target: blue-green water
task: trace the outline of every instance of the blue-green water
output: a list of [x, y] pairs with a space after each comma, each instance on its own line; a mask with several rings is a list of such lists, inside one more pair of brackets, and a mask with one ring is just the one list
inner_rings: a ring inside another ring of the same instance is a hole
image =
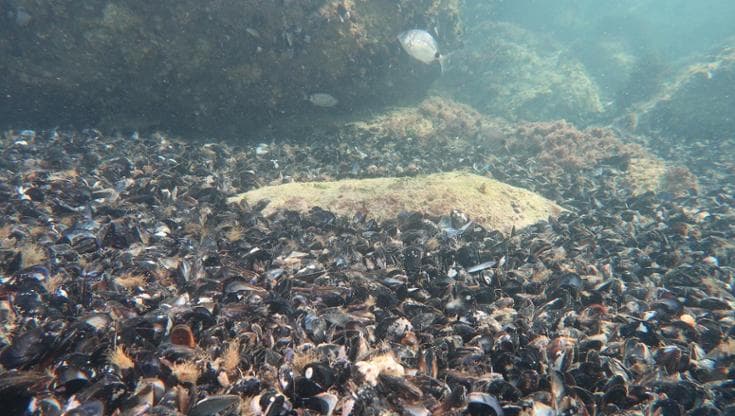
[[735, 414], [735, 6], [726, 1], [471, 1], [435, 0], [162, 0], [0, 0], [0, 236], [0, 414], [39, 416], [170, 415], [516, 416], [599, 415], [714, 416]]

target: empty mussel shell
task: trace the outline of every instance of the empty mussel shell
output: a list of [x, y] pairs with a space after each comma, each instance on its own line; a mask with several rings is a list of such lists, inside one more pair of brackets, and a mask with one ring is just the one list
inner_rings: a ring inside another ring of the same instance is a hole
[[105, 409], [103, 403], [97, 400], [84, 403], [68, 411], [63, 415], [67, 416], [101, 416], [105, 414]]
[[473, 416], [504, 416], [504, 412], [497, 399], [490, 394], [478, 392], [472, 392], [467, 395], [468, 405], [464, 413]]
[[210, 396], [196, 403], [189, 411], [188, 416], [213, 416], [226, 410], [233, 410], [240, 405], [240, 396], [236, 395], [213, 395], [215, 396]]
[[323, 415], [331, 415], [337, 405], [338, 399], [336, 395], [329, 393], [323, 393], [310, 397], [301, 399], [300, 407], [316, 411]]
[[184, 324], [178, 324], [171, 329], [170, 338], [172, 344], [185, 346], [193, 349], [196, 345], [196, 341], [193, 334], [191, 329], [188, 325]]
[[335, 383], [335, 372], [327, 365], [318, 362], [307, 364], [303, 370], [303, 376], [295, 379], [295, 391], [298, 396], [305, 397], [312, 396], [325, 391]]

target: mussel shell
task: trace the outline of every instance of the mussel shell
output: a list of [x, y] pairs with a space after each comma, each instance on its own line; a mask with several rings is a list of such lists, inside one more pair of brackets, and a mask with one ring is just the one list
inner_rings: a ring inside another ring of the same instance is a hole
[[634, 320], [634, 321], [628, 323], [620, 326], [619, 331], [621, 336], [627, 338], [636, 337], [649, 346], [654, 347], [658, 346], [661, 341], [658, 330], [655, 326], [648, 322]]
[[467, 395], [468, 404], [464, 413], [473, 416], [504, 416], [504, 412], [496, 397], [486, 393], [472, 392]]
[[72, 365], [63, 365], [56, 369], [56, 380], [59, 391], [69, 395], [74, 394], [90, 383], [90, 378], [88, 374], [77, 367]]
[[231, 386], [229, 392], [232, 394], [237, 394], [243, 396], [252, 396], [258, 393], [261, 389], [262, 383], [256, 378], [241, 378], [235, 383]]
[[[37, 414], [47, 416], [61, 416], [63, 413], [63, 407], [61, 403], [56, 399], [52, 397], [45, 397], [47, 398], [36, 399], [34, 398], [33, 402], [29, 404], [29, 408], [31, 407], [36, 409]], [[5, 409], [10, 414], [16, 414], [13, 410], [3, 405], [2, 409]], [[16, 413], [21, 415], [22, 411], [20, 410]]]
[[145, 351], [138, 354], [134, 360], [135, 366], [136, 371], [144, 377], [154, 377], [160, 375], [162, 370], [160, 361], [157, 356], [157, 355], [152, 352]]
[[33, 314], [40, 315], [46, 305], [45, 305], [43, 293], [46, 290], [23, 290], [16, 293], [14, 301], [14, 305], [18, 308], [18, 310], [24, 314], [29, 315]]
[[185, 346], [189, 348], [193, 348], [196, 347], [196, 341], [193, 333], [191, 329], [188, 325], [184, 324], [178, 324], [171, 329], [170, 334], [170, 339], [172, 344], [177, 345]]
[[669, 374], [673, 374], [680, 371], [685, 371], [689, 365], [689, 354], [677, 345], [667, 345], [658, 348], [654, 354], [654, 358], [656, 363], [664, 367]]
[[733, 308], [724, 299], [716, 297], [706, 297], [708, 298], [701, 299], [699, 303], [699, 307], [704, 309], [711, 310], [729, 310]]
[[687, 413], [690, 416], [719, 416], [723, 415], [723, 412], [715, 406], [710, 404], [707, 404], [696, 408]]
[[420, 400], [423, 396], [422, 390], [405, 377], [393, 376], [382, 374], [379, 376], [380, 386], [380, 390], [384, 392], [384, 394], [394, 397], [398, 397], [410, 401], [415, 401]]
[[515, 402], [519, 401], [523, 394], [516, 386], [502, 379], [494, 379], [485, 386], [484, 391], [504, 402]]
[[315, 396], [303, 398], [299, 402], [297, 407], [301, 407], [312, 410], [324, 415], [331, 415], [337, 405], [338, 397], [329, 393], [322, 393]]
[[85, 315], [79, 319], [79, 322], [90, 327], [92, 329], [96, 331], [103, 331], [110, 328], [109, 324], [113, 321], [109, 314], [103, 313], [91, 313], [86, 315]]
[[376, 335], [383, 339], [386, 338], [397, 342], [409, 331], [413, 331], [413, 326], [409, 320], [403, 317], [389, 317], [381, 321], [376, 329]]
[[705, 351], [709, 351], [716, 347], [721, 341], [723, 337], [723, 332], [718, 322], [710, 319], [701, 319], [697, 321], [696, 329], [698, 333], [698, 339], [699, 343]]
[[39, 362], [42, 358], [53, 350], [54, 341], [56, 338], [41, 327], [37, 327], [25, 332], [14, 338], [12, 344], [4, 349], [0, 355], [0, 362], [6, 369], [27, 368]]
[[715, 383], [712, 387], [713, 394], [714, 398], [714, 403], [717, 407], [725, 409], [729, 405], [731, 409], [735, 400], [735, 380], [730, 379], [721, 382]]
[[674, 400], [670, 399], [661, 399], [654, 402], [651, 406], [651, 414], [662, 416], [681, 416], [685, 414], [685, 413], [681, 405]]
[[130, 390], [117, 375], [109, 373], [105, 373], [91, 384], [85, 387], [77, 393], [77, 399], [83, 402], [94, 400], [99, 400], [109, 405], [107, 407], [115, 408], [123, 399]]
[[541, 379], [539, 373], [535, 370], [524, 370], [519, 374], [517, 383], [518, 387], [525, 396], [537, 390], [539, 386]]
[[103, 416], [105, 413], [105, 408], [103, 403], [97, 400], [84, 403], [66, 412], [64, 416]]
[[320, 317], [316, 315], [311, 313], [307, 313], [304, 317], [303, 321], [303, 325], [304, 329], [312, 342], [316, 344], [320, 344], [326, 341], [328, 325], [326, 321]]
[[0, 407], [5, 414], [23, 414], [32, 398], [39, 393], [33, 386], [42, 386], [50, 381], [48, 375], [35, 372], [12, 370], [3, 373], [0, 377]]
[[664, 393], [670, 398], [681, 405], [684, 410], [689, 410], [703, 403], [706, 396], [706, 393], [704, 389], [693, 382], [686, 380], [680, 380], [673, 382], [661, 382], [656, 384], [654, 388], [655, 392], [660, 393]]
[[604, 386], [604, 394], [602, 398], [602, 403], [606, 405], [609, 404], [614, 404], [618, 406], [623, 407], [627, 404], [628, 390], [627, 386], [619, 376], [615, 376]]
[[234, 409], [235, 407], [240, 405], [240, 396], [236, 395], [216, 395], [214, 396], [210, 396], [196, 403], [189, 411], [187, 416], [212, 416], [220, 413], [226, 410]]
[[274, 389], [270, 389], [260, 395], [255, 397], [251, 402], [251, 407], [255, 408], [255, 414], [263, 414], [269, 416], [274, 415], [281, 415], [286, 414], [291, 408], [291, 404], [283, 394], [278, 394]]
[[303, 376], [295, 378], [295, 393], [301, 397], [309, 397], [324, 392], [332, 386], [336, 380], [334, 370], [326, 364], [318, 363], [312, 363], [305, 365], [302, 371]]

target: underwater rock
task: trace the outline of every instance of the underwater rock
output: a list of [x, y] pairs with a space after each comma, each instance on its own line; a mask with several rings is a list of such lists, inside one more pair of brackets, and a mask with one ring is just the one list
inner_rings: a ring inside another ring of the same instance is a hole
[[484, 116], [471, 106], [443, 97], [431, 96], [414, 106], [397, 108], [384, 112], [372, 117], [349, 122], [344, 125], [345, 133], [354, 135], [358, 137], [370, 136], [379, 137], [389, 137], [395, 139], [407, 139], [412, 138], [431, 141], [440, 138], [475, 137], [479, 134], [492, 135], [492, 129], [496, 121]]
[[450, 57], [446, 72], [437, 82], [437, 89], [462, 102], [468, 103], [483, 113], [515, 120], [537, 121], [563, 119], [582, 124], [590, 121], [603, 112], [599, 89], [578, 60], [559, 46], [513, 24], [489, 22], [477, 26], [466, 32], [465, 48], [455, 51]]
[[729, 44], [723, 47], [707, 60], [693, 64], [687, 67], [660, 92], [652, 101], [642, 104], [634, 117], [635, 121], [630, 127], [637, 127], [641, 132], [661, 134], [685, 139], [689, 141], [697, 141], [705, 139], [732, 139], [735, 135], [735, 96], [732, 92], [735, 84], [735, 38]]
[[535, 170], [541, 172], [548, 181], [555, 182], [563, 175], [577, 175], [581, 172], [590, 172], [595, 175], [614, 178], [636, 195], [651, 191], [679, 194], [698, 190], [698, 180], [687, 167], [660, 159], [642, 146], [625, 140], [614, 129], [593, 127], [581, 130], [564, 121], [547, 122], [519, 123], [511, 134], [499, 145], [517, 157], [528, 157], [536, 160]]
[[313, 207], [328, 209], [337, 214], [350, 217], [362, 212], [383, 220], [395, 217], [402, 211], [418, 211], [435, 216], [445, 215], [456, 209], [466, 214], [475, 222], [487, 228], [507, 233], [513, 228], [521, 228], [561, 213], [563, 209], [551, 201], [529, 191], [473, 174], [454, 172], [407, 178], [378, 178], [324, 182], [293, 183], [262, 187], [228, 199], [232, 203], [244, 200], [253, 205], [268, 199], [268, 204], [263, 211], [264, 215], [268, 215], [280, 209], [290, 209], [306, 213]]
[[441, 28], [441, 45], [454, 46], [462, 30], [458, 14], [459, 2], [426, 0], [380, 3], [333, 0], [264, 2], [256, 0], [241, 1], [227, 0], [212, 4], [189, 0], [173, 4], [112, 1], [86, 3], [14, 1], [16, 23], [0, 25], [0, 66], [3, 72], [0, 88], [8, 98], [0, 104], [0, 110], [8, 123], [97, 125], [102, 128], [149, 129], [157, 127], [175, 131], [240, 138], [272, 122], [275, 117], [304, 112], [319, 114], [322, 108], [316, 108], [303, 96], [316, 90], [333, 93], [343, 111], [421, 97], [441, 71], [437, 68], [416, 64], [402, 49], [395, 35], [412, 27]]

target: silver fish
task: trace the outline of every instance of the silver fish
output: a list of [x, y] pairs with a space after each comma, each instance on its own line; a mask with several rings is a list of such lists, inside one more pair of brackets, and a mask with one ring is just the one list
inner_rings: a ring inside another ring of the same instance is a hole
[[438, 61], [443, 68], [444, 56], [439, 52], [439, 48], [437, 43], [433, 36], [427, 31], [418, 29], [414, 29], [403, 32], [398, 35], [398, 40], [405, 51], [412, 57], [426, 64], [430, 64]]
[[311, 102], [314, 105], [321, 107], [332, 107], [338, 104], [339, 100], [329, 94], [325, 93], [313, 93], [307, 97], [307, 100]]
[[493, 267], [497, 264], [497, 263], [498, 262], [490, 260], [492, 261], [487, 261], [473, 266], [465, 270], [469, 273], [475, 273]]

